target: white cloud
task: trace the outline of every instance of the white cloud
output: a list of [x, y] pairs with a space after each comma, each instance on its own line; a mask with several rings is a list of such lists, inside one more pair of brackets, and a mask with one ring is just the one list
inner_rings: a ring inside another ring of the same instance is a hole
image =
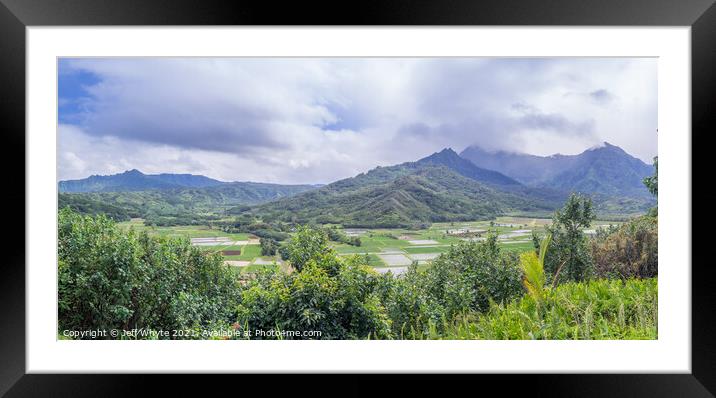
[[97, 76], [100, 82], [90, 86], [76, 125], [60, 125], [59, 178], [81, 178], [93, 173], [106, 174], [136, 168], [146, 172], [189, 172], [226, 180], [246, 180], [291, 183], [325, 183], [383, 165], [412, 160], [449, 146], [458, 151], [474, 143], [490, 149], [507, 149], [539, 154], [574, 153], [606, 140], [647, 161], [656, 153], [656, 61], [652, 59], [477, 59], [473, 58], [403, 59], [370, 58], [362, 59], [294, 59], [117, 58], [68, 60], [62, 72], [83, 71]]

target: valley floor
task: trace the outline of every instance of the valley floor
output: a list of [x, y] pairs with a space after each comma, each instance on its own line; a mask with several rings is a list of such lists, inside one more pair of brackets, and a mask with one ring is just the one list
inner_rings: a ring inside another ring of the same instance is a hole
[[[503, 250], [521, 252], [533, 249], [532, 234], [543, 235], [544, 226], [551, 223], [551, 219], [543, 218], [511, 217], [499, 217], [493, 220], [468, 222], [436, 223], [425, 229], [416, 230], [406, 229], [375, 229], [347, 228], [342, 230], [348, 237], [360, 237], [361, 246], [353, 246], [342, 243], [332, 242], [332, 246], [341, 256], [360, 255], [367, 256], [370, 264], [379, 272], [403, 273], [412, 262], [417, 262], [419, 267], [426, 267], [437, 257], [451, 246], [460, 242], [472, 240], [479, 241], [484, 240], [489, 230], [498, 233], [498, 243]], [[236, 267], [239, 272], [253, 272], [266, 268], [286, 266], [279, 256], [262, 256], [258, 237], [247, 233], [228, 233], [205, 226], [186, 226], [156, 227], [146, 226], [143, 219], [132, 219], [131, 221], [119, 223], [120, 227], [127, 229], [132, 228], [138, 231], [145, 230], [151, 234], [167, 237], [184, 237], [190, 239], [193, 245], [207, 251], [220, 252], [227, 265]], [[620, 223], [612, 221], [594, 221], [590, 230], [585, 230], [585, 234], [593, 234], [599, 228]]]

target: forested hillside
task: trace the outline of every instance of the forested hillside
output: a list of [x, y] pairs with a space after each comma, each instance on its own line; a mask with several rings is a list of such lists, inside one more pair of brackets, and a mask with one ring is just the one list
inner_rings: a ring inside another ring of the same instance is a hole
[[376, 169], [352, 178], [342, 180], [310, 192], [258, 206], [245, 211], [264, 219], [297, 222], [337, 223], [345, 226], [376, 227], [394, 227], [444, 221], [487, 219], [509, 212], [549, 211], [556, 207], [555, 203], [521, 194], [505, 191], [463, 176], [444, 166], [428, 163], [418, 162]]
[[312, 185], [286, 185], [245, 182], [234, 182], [203, 188], [178, 188], [135, 191], [77, 193], [59, 193], [59, 208], [66, 206], [87, 214], [96, 214], [103, 213], [121, 221], [130, 217], [143, 217], [151, 223], [166, 224], [186, 223], [191, 224], [222, 216], [227, 208], [239, 205], [253, 205], [290, 196], [316, 188]]
[[58, 185], [59, 192], [106, 192], [129, 191], [139, 191], [157, 189], [198, 188], [216, 186], [226, 183], [200, 175], [182, 174], [164, 174], [148, 175], [143, 173], [138, 170], [134, 169], [117, 174], [104, 176], [96, 175], [91, 176], [84, 179], [60, 181]]

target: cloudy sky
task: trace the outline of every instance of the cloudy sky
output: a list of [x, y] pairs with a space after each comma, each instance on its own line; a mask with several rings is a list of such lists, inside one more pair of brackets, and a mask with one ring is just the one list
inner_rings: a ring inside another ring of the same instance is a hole
[[577, 153], [606, 141], [649, 163], [657, 151], [657, 60], [644, 58], [303, 58], [95, 58], [60, 60], [58, 74], [58, 180], [88, 177], [93, 174], [112, 174], [135, 168], [147, 173], [194, 173], [228, 181], [252, 181], [286, 183], [326, 183], [382, 166], [419, 159], [448, 146], [459, 152], [471, 144], [490, 150], [507, 150], [541, 155]]

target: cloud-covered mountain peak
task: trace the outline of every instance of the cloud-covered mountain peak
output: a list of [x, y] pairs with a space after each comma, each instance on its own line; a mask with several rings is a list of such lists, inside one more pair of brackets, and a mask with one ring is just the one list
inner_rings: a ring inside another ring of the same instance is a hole
[[621, 148], [605, 141], [601, 145], [590, 148], [577, 155], [560, 155], [542, 156], [514, 153], [489, 153], [475, 146], [468, 147], [459, 155], [478, 166], [495, 170], [528, 185], [546, 187], [562, 190], [613, 195], [648, 197], [648, 192], [641, 182], [643, 178], [653, 173], [653, 168], [639, 159], [632, 156]]

